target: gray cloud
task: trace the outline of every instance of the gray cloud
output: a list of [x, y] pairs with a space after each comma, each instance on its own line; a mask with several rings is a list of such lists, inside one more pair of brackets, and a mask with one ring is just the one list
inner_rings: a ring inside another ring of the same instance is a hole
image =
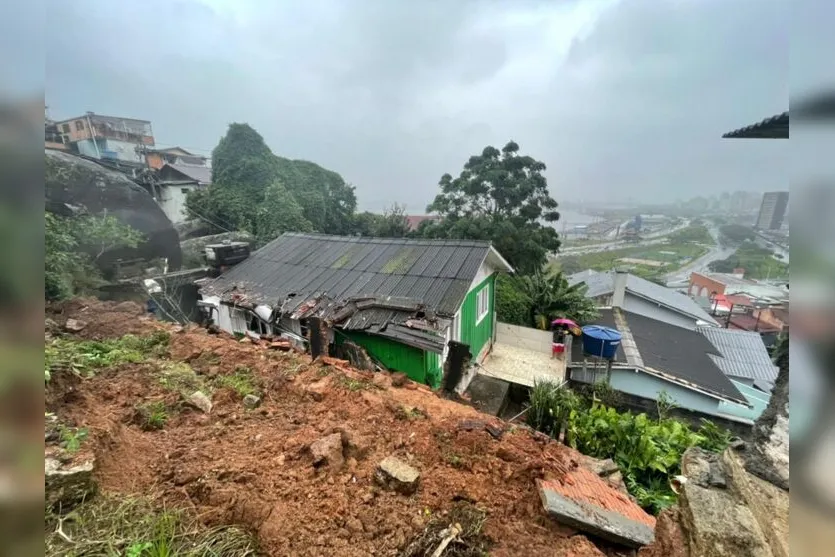
[[361, 208], [379, 209], [396, 201], [419, 213], [434, 195], [440, 175], [457, 172], [468, 158], [488, 144], [500, 145], [512, 138], [548, 165], [549, 184], [558, 202], [573, 198], [663, 201], [736, 189], [763, 190], [786, 187], [788, 179], [786, 144], [721, 140], [722, 133], [785, 110], [788, 104], [789, 0], [579, 0], [567, 2], [329, 1], [285, 3], [211, 0], [91, 0], [53, 3], [47, 25], [47, 102], [54, 117], [69, 117], [86, 110], [151, 119], [159, 143], [211, 150], [232, 120], [253, 124], [278, 155], [311, 160], [337, 171], [356, 186]]

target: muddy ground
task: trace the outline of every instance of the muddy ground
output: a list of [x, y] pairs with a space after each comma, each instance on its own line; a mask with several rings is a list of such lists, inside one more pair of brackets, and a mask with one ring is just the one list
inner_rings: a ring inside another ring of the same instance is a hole
[[[137, 305], [82, 300], [48, 308], [47, 315], [59, 328], [70, 318], [85, 321], [79, 337], [93, 339], [147, 333], [161, 327], [172, 330], [167, 356], [138, 363], [122, 364], [83, 379], [66, 373], [54, 375], [46, 391], [47, 411], [54, 412], [63, 423], [90, 430], [82, 451], [96, 454], [96, 477], [102, 491], [118, 494], [156, 494], [167, 503], [193, 509], [208, 525], [238, 524], [255, 533], [266, 555], [396, 555], [420, 536], [431, 520], [445, 514], [459, 501], [469, 501], [488, 514], [482, 531], [491, 541], [491, 555], [628, 555], [587, 539], [545, 515], [533, 480], [540, 478], [558, 479], [565, 470], [577, 465], [577, 453], [524, 428], [503, 423], [468, 406], [441, 398], [425, 387], [399, 380], [388, 374], [355, 371], [341, 361], [311, 362], [310, 356], [277, 350], [195, 328], [179, 329], [150, 320]], [[420, 470], [420, 488], [412, 497], [379, 489], [373, 480], [376, 464], [391, 454]], [[167, 368], [190, 366], [210, 394], [214, 406], [208, 415], [183, 403], [181, 394], [163, 384]], [[345, 462], [337, 468], [314, 465], [310, 444], [337, 431], [345, 441]], [[243, 373], [249, 373], [262, 400], [258, 408], [245, 409], [240, 391], [221, 385], [220, 377]], [[167, 423], [159, 430], [146, 431], [137, 417], [137, 407], [158, 401], [166, 407]]]

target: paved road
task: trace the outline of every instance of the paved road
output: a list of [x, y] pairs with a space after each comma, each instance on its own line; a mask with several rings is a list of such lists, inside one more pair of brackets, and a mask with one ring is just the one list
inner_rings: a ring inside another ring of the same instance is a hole
[[666, 277], [668, 287], [677, 287], [687, 285], [691, 272], [703, 272], [707, 270], [708, 266], [711, 262], [726, 258], [734, 253], [735, 248], [723, 248], [718, 243], [718, 239], [719, 235], [718, 228], [713, 227], [709, 227], [709, 231], [713, 237], [716, 244], [710, 251], [701, 257], [694, 260], [679, 269], [668, 274]]

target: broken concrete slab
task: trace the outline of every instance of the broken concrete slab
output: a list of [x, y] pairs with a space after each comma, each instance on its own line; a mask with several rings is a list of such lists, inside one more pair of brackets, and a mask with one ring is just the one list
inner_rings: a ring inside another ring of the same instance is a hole
[[537, 480], [537, 486], [545, 511], [559, 522], [583, 532], [629, 547], [636, 548], [653, 543], [655, 520], [625, 496], [614, 489], [590, 470], [578, 469], [565, 478], [565, 482], [544, 480]]
[[485, 413], [496, 416], [500, 414], [504, 408], [510, 386], [509, 382], [479, 374], [477, 374], [473, 379], [465, 392], [470, 398], [471, 403]]
[[410, 495], [415, 493], [419, 485], [420, 474], [418, 470], [399, 459], [393, 456], [389, 456], [379, 463], [375, 472], [375, 481], [386, 489], [392, 490], [405, 495]]

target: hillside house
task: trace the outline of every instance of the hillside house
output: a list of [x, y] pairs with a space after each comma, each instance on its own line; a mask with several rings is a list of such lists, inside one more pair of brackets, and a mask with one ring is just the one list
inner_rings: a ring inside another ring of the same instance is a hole
[[349, 341], [363, 348], [381, 368], [405, 373], [413, 380], [435, 386], [440, 385], [450, 340], [468, 345], [475, 362], [483, 360], [494, 344], [496, 325], [494, 302], [496, 272], [513, 270], [502, 256], [487, 242], [457, 240], [390, 239], [287, 233], [255, 252], [247, 259], [201, 288], [202, 304], [210, 310], [212, 321], [227, 332], [257, 335], [281, 335], [307, 344], [308, 325], [320, 318], [328, 331], [329, 343], [334, 350]]
[[606, 272], [588, 270], [576, 273], [567, 278], [570, 285], [582, 283], [587, 286], [586, 296], [593, 299], [599, 307], [616, 306], [635, 314], [641, 315], [670, 324], [694, 330], [698, 324], [717, 326], [717, 322], [704, 308], [686, 295], [618, 269]]
[[723, 367], [733, 371], [738, 363], [737, 373], [753, 373], [753, 370], [740, 370], [744, 366], [739, 361], [745, 355], [723, 345], [721, 349], [712, 343], [708, 332], [718, 327], [700, 327], [694, 330], [613, 307], [602, 309], [596, 324], [615, 329], [623, 336], [610, 367], [607, 362], [584, 352], [582, 340], [574, 341], [567, 365], [569, 379], [576, 383], [592, 384], [603, 381], [620, 393], [626, 405], [640, 411], [654, 410], [662, 392], [669, 396], [678, 410], [694, 416], [721, 420], [726, 425], [738, 424], [743, 428], [750, 427], [767, 404], [767, 394], [759, 390], [754, 403], [741, 390], [748, 392], [748, 380], [735, 382], [723, 371]]

